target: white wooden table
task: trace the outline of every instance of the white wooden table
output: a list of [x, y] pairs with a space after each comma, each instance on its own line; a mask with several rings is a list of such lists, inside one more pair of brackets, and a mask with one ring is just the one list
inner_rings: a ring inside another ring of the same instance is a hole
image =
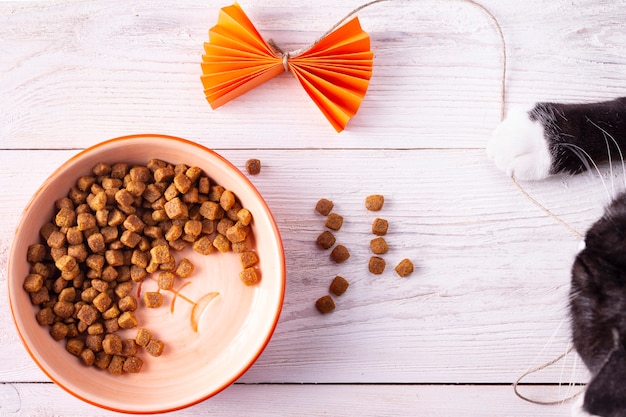
[[[477, 6], [458, 0], [396, 1], [374, 5], [358, 13], [364, 30], [370, 33], [375, 54], [374, 75], [362, 107], [345, 132], [337, 135], [290, 74], [282, 75], [213, 112], [205, 101], [199, 79], [202, 46], [225, 1], [108, 1], [0, 2], [0, 384], [0, 414], [4, 416], [107, 416], [112, 414], [81, 402], [51, 383], [30, 359], [17, 336], [8, 306], [6, 264], [14, 228], [28, 199], [54, 169], [79, 150], [110, 138], [137, 133], [163, 133], [190, 139], [216, 150], [242, 169], [249, 157], [262, 160], [263, 172], [251, 178], [272, 209], [285, 242], [288, 286], [282, 315], [273, 338], [254, 366], [229, 389], [176, 415], [280, 416], [568, 416], [571, 403], [552, 406], [534, 405], [515, 397], [511, 384], [526, 370], [555, 358], [568, 348], [567, 298], [570, 266], [579, 241], [525, 198], [487, 159], [483, 146], [500, 119], [501, 43], [492, 20]], [[625, 93], [626, 2], [622, 0], [482, 0], [501, 23], [508, 46], [506, 108], [536, 100], [581, 101], [613, 98]], [[241, 5], [264, 36], [288, 48], [308, 44], [362, 1], [241, 0]], [[562, 176], [523, 186], [536, 198], [581, 232], [600, 215], [608, 197], [596, 173], [573, 177]], [[588, 378], [574, 353], [561, 362], [526, 379], [521, 391], [537, 400], [560, 400], [576, 390], [566, 385]], [[314, 243], [324, 223], [313, 207], [321, 197], [330, 198], [346, 222], [337, 237], [353, 251], [349, 261], [337, 267]], [[390, 220], [388, 270], [378, 277], [367, 272], [373, 215], [364, 209], [364, 197], [377, 192], [387, 197], [380, 216]], [[352, 283], [332, 314], [321, 316], [313, 305], [338, 273]], [[406, 256], [418, 266], [414, 274], [402, 280], [391, 269]], [[620, 184], [625, 173], [603, 169], [606, 182]]]

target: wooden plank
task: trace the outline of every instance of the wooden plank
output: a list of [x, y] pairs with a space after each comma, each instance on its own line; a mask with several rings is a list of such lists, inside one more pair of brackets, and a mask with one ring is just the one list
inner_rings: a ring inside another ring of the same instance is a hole
[[[528, 201], [510, 182], [487, 161], [483, 151], [463, 150], [381, 151], [225, 150], [221, 153], [240, 168], [250, 156], [262, 159], [263, 173], [251, 179], [270, 205], [282, 233], [287, 259], [288, 282], [285, 306], [276, 333], [263, 355], [242, 380], [248, 382], [309, 382], [512, 383], [526, 368], [544, 363], [563, 352], [568, 347], [567, 302], [570, 266], [579, 241]], [[0, 209], [8, 219], [0, 227], [1, 253], [8, 253], [11, 232], [26, 201], [51, 170], [74, 152], [70, 151], [4, 151], [0, 156], [7, 177], [6, 190], [0, 197]], [[590, 187], [596, 180], [589, 174], [573, 177], [556, 177], [545, 182], [525, 184], [531, 194], [582, 231], [601, 214], [604, 189]], [[336, 237], [352, 251], [349, 261], [338, 266], [329, 260], [328, 253], [315, 248], [315, 239], [323, 229], [324, 219], [313, 210], [317, 199], [324, 197], [335, 201], [334, 211], [344, 216], [344, 225]], [[4, 326], [0, 340], [0, 380], [35, 381], [47, 380], [27, 360], [11, 326]], [[386, 238], [392, 250], [385, 256], [389, 266], [383, 275], [375, 276], [367, 272], [371, 223], [375, 217], [387, 218], [391, 226]], [[337, 301], [337, 311], [321, 317], [312, 306], [336, 274], [345, 276], [351, 283], [350, 290]], [[586, 378], [573, 354], [564, 365], [550, 368], [531, 381], [557, 383]], [[375, 192], [387, 196], [383, 211], [373, 214], [364, 210], [364, 198]], [[412, 259], [417, 267], [415, 274], [402, 280], [391, 270], [404, 256]], [[0, 282], [6, 280], [6, 255], [0, 258]], [[7, 310], [1, 310], [3, 324], [10, 321]], [[6, 305], [6, 293], [0, 292], [0, 303]], [[22, 176], [26, 164], [30, 176]]]
[[[235, 384], [216, 396], [189, 408], [179, 411], [175, 414], [180, 417], [201, 415], [274, 417], [278, 414], [285, 417], [296, 416], [370, 416], [383, 417], [387, 416], [462, 417], [470, 416], [491, 417], [513, 416], [520, 417], [561, 417], [571, 415], [571, 402], [553, 406], [532, 405], [515, 397], [510, 386], [455, 386], [451, 385], [433, 386], [398, 385], [255, 385]], [[68, 417], [77, 416], [107, 417], [120, 415], [86, 404], [64, 392], [54, 384], [2, 384], [0, 388], [0, 397], [4, 400], [0, 409], [6, 417], [44, 417], [52, 413]], [[551, 395], [561, 398], [570, 393], [569, 387], [535, 386], [535, 392]], [[54, 409], [50, 403], [50, 398], [55, 398]]]
[[[0, 64], [3, 81], [0, 86], [0, 148], [52, 148], [85, 147], [110, 137], [135, 133], [156, 132], [209, 141], [210, 145], [240, 148], [260, 147], [277, 148], [481, 147], [500, 118], [500, 41], [490, 18], [478, 8], [462, 1], [444, 2], [430, 1], [380, 4], [359, 13], [365, 29], [370, 31], [376, 56], [374, 76], [363, 105], [345, 133], [337, 135], [293, 79], [286, 73], [213, 112], [202, 95], [199, 61], [208, 29], [214, 24], [221, 2], [188, 1], [174, 9], [166, 2], [139, 3], [110, 1], [83, 3], [69, 2], [0, 4], [0, 38], [6, 51]], [[491, 8], [501, 22], [509, 47], [508, 105], [543, 99], [594, 100], [623, 94], [622, 68], [625, 63], [619, 35], [626, 11], [617, 1], [609, 4], [587, 1], [575, 8], [560, 2], [528, 1], [512, 4], [486, 0], [484, 5]], [[242, 4], [263, 33], [288, 47], [298, 47], [310, 42], [361, 1], [335, 2], [324, 0], [312, 7], [280, 2], [267, 6], [252, 2]], [[535, 22], [529, 32], [527, 21]]]

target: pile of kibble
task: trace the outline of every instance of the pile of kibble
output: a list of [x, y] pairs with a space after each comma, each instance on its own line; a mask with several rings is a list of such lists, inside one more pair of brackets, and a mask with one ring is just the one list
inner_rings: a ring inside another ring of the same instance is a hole
[[[35, 318], [40, 325], [49, 327], [52, 338], [58, 341], [65, 340], [66, 350], [80, 359], [84, 365], [105, 369], [114, 374], [140, 371], [143, 362], [137, 355], [139, 346], [153, 356], [162, 355], [163, 343], [151, 336], [147, 329], [140, 328], [135, 313], [141, 302], [133, 293], [134, 283], [140, 283], [149, 275], [158, 273], [158, 291], [144, 292], [143, 306], [155, 309], [163, 304], [162, 291], [172, 290], [175, 278], [185, 279], [191, 276], [194, 266], [187, 258], [177, 260], [174, 254], [189, 246], [202, 255], [231, 251], [240, 254], [242, 270], [239, 277], [245, 285], [254, 285], [260, 280], [256, 272], [257, 254], [247, 245], [252, 215], [241, 203], [234, 193], [215, 183], [201, 168], [152, 159], [146, 166], [123, 163], [110, 164], [103, 162], [96, 164], [90, 173], [78, 178], [65, 197], [54, 202], [54, 215], [41, 227], [39, 241], [29, 245], [26, 258], [30, 265], [29, 274], [24, 278], [23, 288], [29, 294], [32, 304], [40, 306]], [[136, 338], [122, 339], [117, 333], [119, 329], [137, 329]]]

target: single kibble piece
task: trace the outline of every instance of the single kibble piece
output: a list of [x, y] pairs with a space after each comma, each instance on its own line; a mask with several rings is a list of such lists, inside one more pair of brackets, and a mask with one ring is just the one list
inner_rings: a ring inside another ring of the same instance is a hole
[[240, 254], [240, 258], [241, 264], [244, 269], [250, 267], [254, 265], [258, 262], [258, 257], [255, 252], [251, 251], [247, 251]]
[[213, 252], [214, 247], [209, 237], [207, 236], [202, 236], [202, 237], [194, 242], [192, 246], [194, 251], [203, 255], [207, 255]]
[[349, 285], [348, 281], [344, 278], [340, 276], [336, 276], [331, 283], [329, 288], [331, 293], [337, 296], [339, 296], [343, 294], [347, 289]]
[[86, 304], [79, 309], [77, 313], [77, 318], [81, 321], [88, 325], [95, 323], [98, 318], [98, 312], [96, 308], [90, 305]]
[[151, 355], [157, 357], [161, 355], [164, 349], [164, 345], [162, 341], [151, 339], [145, 347], [146, 351]]
[[39, 274], [29, 274], [26, 278], [23, 284], [24, 290], [29, 293], [35, 293], [40, 290], [41, 290], [43, 286], [44, 280], [43, 276]]
[[369, 264], [369, 271], [374, 274], [378, 274], [376, 275], [382, 274], [386, 266], [386, 263], [384, 259], [380, 257], [374, 256], [373, 255], [370, 259]]
[[230, 247], [230, 241], [224, 235], [220, 234], [218, 234], [215, 238], [213, 242], [213, 246], [218, 250], [223, 253], [225, 253], [229, 251]]
[[126, 358], [123, 365], [123, 371], [126, 372], [131, 373], [135, 373], [140, 372], [141, 369], [143, 364], [142, 360], [139, 357], [135, 356], [131, 356]]
[[112, 355], [117, 355], [121, 354], [122, 350], [122, 341], [120, 337], [116, 334], [106, 334], [102, 343], [102, 347], [105, 353]]
[[330, 256], [333, 261], [337, 263], [341, 263], [348, 259], [350, 256], [348, 249], [344, 246], [340, 244], [335, 247], [331, 253]]
[[130, 357], [134, 356], [137, 354], [138, 350], [138, 346], [135, 341], [136, 340], [130, 339], [126, 339], [122, 340], [122, 351], [121, 356]]
[[235, 203], [235, 196], [232, 191], [228, 190], [225, 190], [220, 197], [220, 205], [223, 209], [227, 211], [231, 209]]
[[336, 241], [336, 239], [332, 233], [328, 231], [323, 231], [318, 237], [316, 242], [319, 247], [323, 249], [328, 249], [333, 246]]
[[398, 264], [395, 268], [396, 273], [401, 277], [405, 277], [411, 274], [414, 270], [414, 265], [409, 259], [405, 258]]
[[315, 209], [318, 213], [324, 216], [328, 216], [334, 206], [334, 203], [328, 199], [322, 198], [317, 203]]
[[161, 294], [157, 292], [145, 292], [143, 297], [146, 307], [151, 308], [157, 308], [161, 306], [163, 301], [163, 298]]
[[43, 261], [46, 255], [46, 250], [44, 244], [33, 244], [29, 246], [27, 252], [27, 261], [30, 263], [35, 263]]
[[367, 210], [372, 211], [378, 211], [382, 209], [384, 202], [384, 196], [380, 195], [371, 195], [366, 197], [365, 204]]
[[183, 202], [177, 197], [176, 197], [164, 204], [164, 208], [168, 217], [171, 219], [183, 218], [188, 216], [188, 210], [187, 205]]
[[194, 270], [194, 267], [193, 263], [186, 258], [183, 258], [179, 263], [175, 271], [176, 275], [182, 278], [188, 278], [192, 274]]
[[105, 353], [106, 352], [101, 351], [96, 354], [96, 358], [94, 364], [97, 367], [104, 370], [108, 367], [111, 361], [112, 357], [113, 356]]
[[337, 231], [342, 227], [343, 222], [343, 218], [342, 216], [335, 213], [330, 213], [325, 223], [325, 226], [330, 229]]
[[153, 247], [150, 251], [152, 261], [158, 264], [169, 262], [171, 255], [168, 246], [164, 245], [160, 245]]
[[373, 221], [372, 226], [372, 233], [378, 236], [382, 236], [386, 234], [388, 230], [388, 221], [384, 219], [378, 218], [377, 218]]
[[83, 350], [84, 346], [84, 342], [81, 340], [77, 338], [71, 338], [67, 340], [66, 345], [66, 350], [70, 353], [75, 356], [79, 356]]
[[375, 238], [370, 241], [370, 246], [372, 253], [377, 254], [384, 254], [388, 252], [388, 246], [384, 238], [380, 237]]
[[240, 272], [240, 278], [243, 283], [247, 286], [255, 285], [259, 281], [259, 277], [256, 271], [253, 267], [249, 267], [247, 268], [246, 268]]
[[152, 338], [151, 332], [147, 329], [143, 328], [139, 328], [141, 329], [138, 329], [137, 334], [135, 340], [136, 344], [143, 347], [147, 346], [148, 344]]
[[261, 161], [258, 159], [250, 159], [246, 161], [246, 168], [247, 172], [251, 175], [256, 175], [260, 173], [261, 171]]
[[107, 368], [108, 372], [114, 375], [121, 375], [123, 372], [123, 366], [125, 359], [124, 357], [117, 355], [113, 355], [110, 362], [108, 367]]
[[325, 295], [317, 300], [315, 304], [316, 307], [320, 313], [324, 314], [332, 312], [335, 308], [335, 304], [331, 296], [329, 295]]
[[92, 350], [87, 348], [82, 351], [79, 356], [84, 365], [89, 366], [93, 365], [95, 361], [95, 354]]
[[175, 279], [175, 275], [173, 273], [166, 271], [159, 273], [157, 280], [159, 288], [165, 290], [169, 290], [173, 288], [174, 283]]
[[123, 329], [130, 329], [136, 327], [138, 323], [136, 318], [132, 311], [125, 311], [119, 316], [118, 321], [119, 327]]

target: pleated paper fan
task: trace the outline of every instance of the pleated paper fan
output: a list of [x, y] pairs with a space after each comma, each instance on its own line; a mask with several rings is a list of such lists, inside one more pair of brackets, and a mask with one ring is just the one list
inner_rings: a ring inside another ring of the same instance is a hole
[[338, 132], [342, 131], [357, 111], [366, 93], [372, 73], [373, 59], [369, 35], [363, 31], [356, 17], [325, 36], [304, 52], [278, 53], [263, 39], [239, 5], [235, 3], [220, 10], [217, 24], [209, 30], [209, 42], [204, 44], [205, 53], [202, 57], [202, 81], [206, 98], [213, 110], [287, 70], [291, 72], [332, 125]]

